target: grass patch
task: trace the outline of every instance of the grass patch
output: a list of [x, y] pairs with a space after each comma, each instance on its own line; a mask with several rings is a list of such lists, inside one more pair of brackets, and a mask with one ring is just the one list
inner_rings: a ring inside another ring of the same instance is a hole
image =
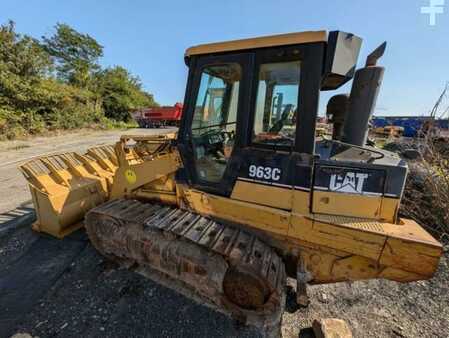
[[31, 147], [30, 145], [26, 144], [18, 144], [20, 145], [15, 145], [7, 148], [7, 150], [13, 150], [15, 151]]

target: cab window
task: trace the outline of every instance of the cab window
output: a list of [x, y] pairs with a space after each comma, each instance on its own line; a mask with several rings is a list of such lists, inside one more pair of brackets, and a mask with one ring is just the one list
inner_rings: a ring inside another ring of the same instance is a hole
[[202, 70], [198, 94], [197, 96], [192, 126], [192, 140], [194, 152], [196, 172], [200, 180], [214, 183], [218, 183], [222, 178], [233, 148], [236, 124], [239, 92], [242, 71], [240, 65], [236, 63], [208, 66]]
[[252, 141], [257, 144], [278, 145], [291, 146], [294, 144], [296, 124], [299, 85], [300, 77], [300, 61], [293, 61], [289, 62], [265, 63], [260, 65], [258, 77], [258, 83]]

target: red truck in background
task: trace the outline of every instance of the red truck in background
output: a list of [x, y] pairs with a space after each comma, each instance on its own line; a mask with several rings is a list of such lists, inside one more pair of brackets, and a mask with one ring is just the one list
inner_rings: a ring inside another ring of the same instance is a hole
[[132, 115], [133, 119], [137, 122], [140, 128], [158, 128], [168, 126], [179, 126], [182, 114], [183, 104], [181, 103], [177, 103], [173, 106], [164, 106], [160, 107], [148, 108], [138, 111], [133, 112]]

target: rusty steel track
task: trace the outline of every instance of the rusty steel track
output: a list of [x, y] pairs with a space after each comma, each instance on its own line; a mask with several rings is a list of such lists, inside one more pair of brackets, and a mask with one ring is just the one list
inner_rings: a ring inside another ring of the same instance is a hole
[[186, 296], [224, 313], [241, 322], [258, 327], [265, 336], [279, 336], [281, 319], [285, 304], [285, 285], [286, 277], [284, 263], [272, 248], [253, 235], [241, 229], [184, 210], [131, 200], [119, 199], [111, 201], [93, 209], [86, 216], [85, 223], [88, 234], [94, 246], [106, 257], [133, 269], [149, 278]]

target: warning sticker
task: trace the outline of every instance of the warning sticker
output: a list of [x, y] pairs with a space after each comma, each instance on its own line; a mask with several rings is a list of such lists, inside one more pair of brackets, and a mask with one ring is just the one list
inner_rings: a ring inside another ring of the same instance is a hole
[[132, 170], [129, 169], [125, 171], [125, 177], [127, 181], [129, 184], [133, 184], [136, 183], [137, 179], [136, 173]]

